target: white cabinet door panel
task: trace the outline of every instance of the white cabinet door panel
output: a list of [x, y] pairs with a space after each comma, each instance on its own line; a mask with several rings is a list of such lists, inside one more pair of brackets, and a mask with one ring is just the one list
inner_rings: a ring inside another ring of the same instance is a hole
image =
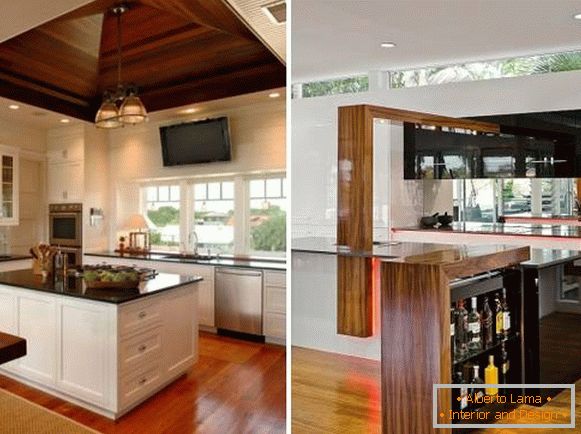
[[60, 360], [57, 384], [60, 389], [84, 400], [100, 405], [107, 405], [108, 391], [114, 379], [108, 365], [108, 357], [110, 345], [109, 340], [110, 334], [109, 325], [111, 321], [108, 317], [107, 306], [101, 306], [79, 302], [64, 300], [60, 306]]
[[27, 355], [18, 360], [18, 370], [23, 372], [28, 378], [48, 384], [54, 383], [56, 376], [56, 301], [48, 297], [20, 295], [18, 301], [18, 335], [27, 340]]

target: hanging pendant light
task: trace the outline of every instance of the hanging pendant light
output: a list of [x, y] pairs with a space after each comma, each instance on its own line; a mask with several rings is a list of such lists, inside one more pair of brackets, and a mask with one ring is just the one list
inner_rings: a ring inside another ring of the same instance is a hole
[[126, 5], [120, 4], [110, 10], [117, 16], [117, 88], [115, 92], [105, 92], [102, 103], [95, 117], [95, 123], [98, 128], [105, 128], [109, 129], [122, 127], [126, 124], [136, 125], [147, 120], [147, 112], [143, 104], [137, 95], [137, 90], [135, 86], [126, 86], [122, 84], [121, 76], [122, 58], [121, 17], [128, 9]]

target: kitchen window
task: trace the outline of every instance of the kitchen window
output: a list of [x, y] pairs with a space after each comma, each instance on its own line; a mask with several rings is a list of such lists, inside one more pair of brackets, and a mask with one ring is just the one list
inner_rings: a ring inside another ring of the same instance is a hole
[[145, 212], [152, 225], [150, 229], [151, 245], [152, 250], [177, 250], [180, 245], [180, 196], [181, 194], [179, 185], [158, 185], [145, 187]]
[[454, 180], [453, 197], [455, 215], [458, 221], [487, 222], [496, 222], [500, 216], [508, 216], [517, 214], [530, 213], [537, 214], [544, 213], [556, 215], [562, 214], [569, 215], [573, 214], [575, 207], [575, 184], [573, 179], [552, 179], [507, 178], [503, 179], [462, 179]]
[[[233, 181], [221, 181], [217, 182], [198, 183], [194, 184], [194, 229], [198, 238], [198, 250], [204, 253], [208, 248], [214, 253], [225, 253], [230, 254], [234, 252], [235, 222], [235, 198], [234, 189], [235, 185]], [[191, 245], [191, 240], [188, 240], [188, 244]]]
[[286, 193], [286, 177], [272, 177], [270, 178], [255, 178], [249, 180], [249, 213], [247, 233], [249, 237], [249, 250], [251, 254], [263, 256], [284, 256], [286, 249], [286, 212], [287, 208]]

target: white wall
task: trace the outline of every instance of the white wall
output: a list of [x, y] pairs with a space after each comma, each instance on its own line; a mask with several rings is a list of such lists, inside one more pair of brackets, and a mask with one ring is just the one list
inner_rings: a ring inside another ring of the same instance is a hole
[[20, 156], [20, 222], [19, 226], [0, 227], [0, 234], [6, 238], [8, 252], [20, 254], [27, 253], [32, 244], [46, 239], [45, 222], [46, 214], [42, 212], [46, 209], [44, 176], [45, 172], [44, 155], [46, 151], [46, 130], [31, 127], [27, 124], [9, 119], [0, 119], [0, 144], [15, 147], [21, 151]]
[[[337, 108], [344, 105], [373, 104], [388, 107], [407, 109], [456, 117], [576, 109], [581, 108], [581, 93], [575, 90], [576, 83], [581, 83], [581, 71], [575, 71], [524, 77], [448, 84], [405, 89], [385, 89], [372, 92], [293, 100], [291, 104], [292, 131], [291, 180], [292, 208], [291, 213], [292, 237], [313, 236], [336, 236], [337, 158]], [[321, 275], [317, 277], [311, 267], [305, 271], [310, 278], [293, 279], [292, 299], [293, 313], [292, 341], [294, 345], [379, 359], [379, 346], [370, 337], [362, 343], [336, 334], [331, 315], [336, 297], [336, 281], [330, 278], [333, 270], [320, 270]], [[445, 211], [442, 205], [450, 194], [451, 186], [445, 183], [426, 184], [416, 181], [404, 181], [402, 169], [403, 157], [398, 148], [397, 124], [393, 124], [390, 154], [391, 171], [375, 181], [388, 185], [391, 196], [390, 226], [415, 226], [417, 213]]]
[[[264, 103], [216, 112], [204, 112], [186, 119], [182, 118], [163, 122], [151, 122], [138, 126], [109, 131], [109, 151], [111, 198], [110, 202], [112, 218], [110, 246], [116, 245], [115, 234], [117, 228], [114, 222], [121, 224], [131, 214], [139, 211], [139, 183], [150, 180], [165, 180], [200, 177], [224, 176], [257, 172], [280, 171], [286, 169], [285, 110], [285, 101], [271, 101]], [[163, 167], [159, 134], [159, 127], [168, 124], [215, 117], [227, 116], [229, 120], [233, 152], [232, 161], [177, 167]]]

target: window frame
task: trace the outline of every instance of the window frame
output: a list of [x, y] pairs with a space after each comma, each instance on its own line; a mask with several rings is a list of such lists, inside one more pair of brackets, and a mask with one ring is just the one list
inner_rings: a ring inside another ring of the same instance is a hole
[[[270, 171], [224, 176], [209, 176], [168, 180], [150, 181], [139, 183], [140, 195], [139, 209], [142, 214], [147, 215], [147, 187], [169, 185], [180, 185], [180, 237], [179, 250], [187, 250], [189, 234], [193, 228], [187, 227], [194, 221], [195, 209], [195, 184], [233, 182], [234, 186], [233, 196], [234, 208], [234, 245], [232, 254], [220, 254], [224, 257], [233, 256], [263, 256], [262, 253], [269, 257], [286, 257], [286, 251], [278, 255], [272, 252], [252, 252], [250, 248], [250, 180], [277, 178], [286, 179], [287, 184], [286, 188], [288, 193], [288, 180], [286, 171]], [[288, 196], [286, 196], [287, 204], [287, 220], [288, 218]], [[172, 250], [158, 250], [162, 252], [169, 252]]]

